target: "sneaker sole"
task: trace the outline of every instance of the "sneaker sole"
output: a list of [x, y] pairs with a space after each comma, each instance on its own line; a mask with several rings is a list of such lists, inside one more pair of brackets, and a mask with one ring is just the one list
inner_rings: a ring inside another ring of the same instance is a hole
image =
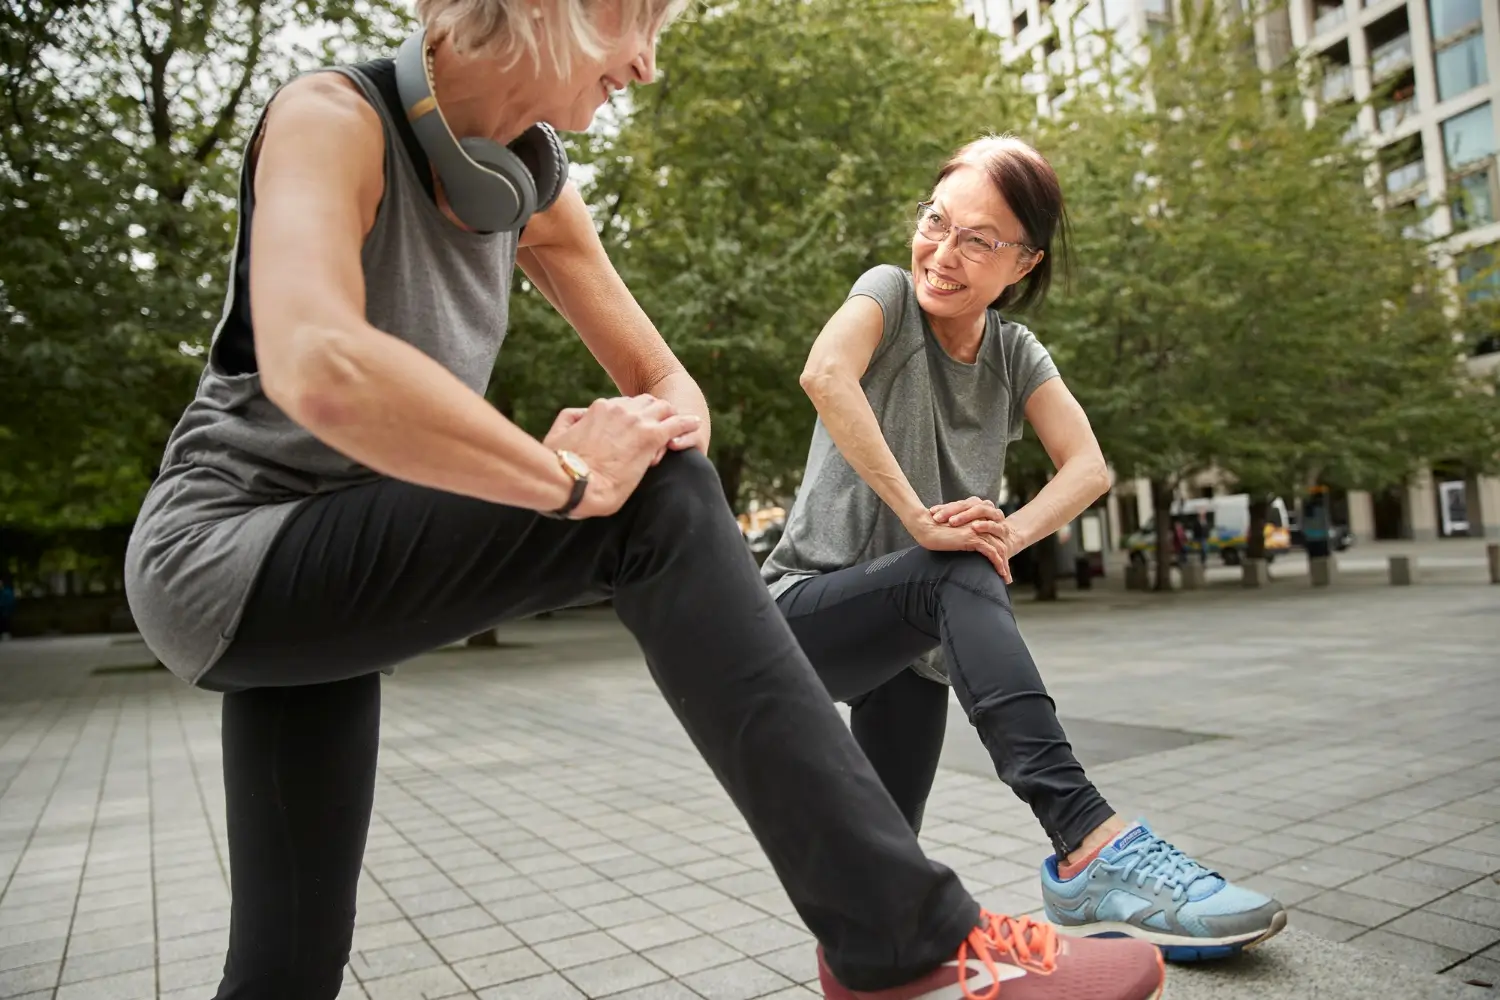
[[1183, 938], [1122, 923], [1099, 923], [1077, 926], [1054, 925], [1058, 932], [1076, 937], [1128, 937], [1147, 941], [1158, 946], [1167, 961], [1183, 963], [1223, 959], [1256, 948], [1285, 928], [1287, 924], [1287, 913], [1283, 910], [1276, 914], [1267, 929], [1242, 935], [1213, 939]]

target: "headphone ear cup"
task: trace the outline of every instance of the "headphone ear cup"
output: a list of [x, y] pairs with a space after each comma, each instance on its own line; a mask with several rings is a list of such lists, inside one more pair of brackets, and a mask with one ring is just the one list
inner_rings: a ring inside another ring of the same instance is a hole
[[521, 159], [534, 179], [537, 199], [537, 211], [544, 211], [553, 204], [561, 193], [568, 179], [568, 157], [561, 139], [550, 125], [541, 123], [531, 127], [510, 145], [510, 149]]
[[464, 191], [462, 207], [453, 196], [456, 185], [449, 183], [450, 199], [456, 214], [463, 218], [466, 209], [476, 216], [484, 214], [484, 222], [478, 228], [488, 232], [511, 231], [521, 228], [537, 210], [537, 189], [531, 173], [526, 164], [511, 150], [489, 139], [470, 137], [458, 141], [465, 155], [491, 174], [498, 174], [517, 192], [514, 202], [495, 187], [493, 177], [473, 192]]

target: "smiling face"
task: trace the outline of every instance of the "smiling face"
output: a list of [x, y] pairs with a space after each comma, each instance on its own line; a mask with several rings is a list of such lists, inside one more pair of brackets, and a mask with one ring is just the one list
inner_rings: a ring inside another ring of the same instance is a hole
[[[1030, 245], [1028, 233], [985, 170], [967, 162], [956, 167], [939, 182], [930, 199], [932, 219], [915, 234], [912, 245], [912, 268], [919, 304], [931, 316], [951, 318], [980, 315], [995, 302], [1006, 288], [1020, 281], [1036, 264], [1039, 256], [1014, 245], [993, 249], [984, 241]], [[940, 241], [923, 234], [952, 227], [957, 227]]]
[[607, 0], [598, 9], [595, 24], [604, 50], [596, 54], [579, 56], [565, 77], [557, 79], [546, 91], [557, 94], [555, 103], [544, 109], [543, 120], [564, 131], [583, 131], [589, 128], [596, 114], [613, 93], [635, 83], [648, 84], [656, 78], [655, 51], [659, 24], [645, 28], [623, 25], [621, 0]]

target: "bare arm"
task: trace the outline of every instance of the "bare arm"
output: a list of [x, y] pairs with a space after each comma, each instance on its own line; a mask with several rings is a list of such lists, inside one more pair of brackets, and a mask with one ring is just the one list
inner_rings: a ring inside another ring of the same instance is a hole
[[250, 288], [262, 385], [267, 396], [294, 420], [330, 446], [385, 475], [502, 504], [547, 511], [563, 506], [572, 486], [551, 449], [524, 433], [426, 353], [366, 322], [360, 251], [383, 192], [383, 136], [377, 115], [347, 81], [330, 73], [293, 82], [271, 108], [255, 171], [256, 208], [251, 233], [253, 267]]
[[849, 298], [825, 326], [813, 346], [800, 381], [840, 453], [861, 478], [901, 520], [910, 529], [917, 522], [931, 517], [892, 453], [860, 382], [880, 341], [883, 328], [883, 313], [878, 303], [863, 295]]
[[598, 237], [586, 204], [574, 185], [569, 183], [555, 204], [528, 224], [517, 259], [524, 273], [574, 329], [625, 396], [647, 393], [672, 403], [678, 413], [699, 415], [702, 427], [689, 444], [707, 452], [709, 440], [709, 416], [706, 400], [696, 383], [679, 362], [616, 271]]
[[1004, 521], [1015, 540], [1007, 549], [1012, 554], [1055, 532], [1075, 518], [1110, 488], [1111, 480], [1108, 468], [1085, 412], [1060, 378], [1053, 378], [1039, 386], [1027, 401], [1025, 414], [1058, 472], [1036, 496]]

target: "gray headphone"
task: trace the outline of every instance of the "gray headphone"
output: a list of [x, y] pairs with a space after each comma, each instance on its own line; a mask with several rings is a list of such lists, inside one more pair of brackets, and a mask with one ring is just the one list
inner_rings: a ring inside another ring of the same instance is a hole
[[568, 159], [560, 138], [545, 122], [531, 127], [507, 147], [487, 138], [469, 137], [455, 139], [432, 93], [424, 29], [420, 29], [401, 45], [395, 61], [397, 87], [408, 121], [439, 177], [453, 213], [466, 225], [482, 232], [519, 231], [535, 213], [548, 209], [559, 196], [568, 177]]

